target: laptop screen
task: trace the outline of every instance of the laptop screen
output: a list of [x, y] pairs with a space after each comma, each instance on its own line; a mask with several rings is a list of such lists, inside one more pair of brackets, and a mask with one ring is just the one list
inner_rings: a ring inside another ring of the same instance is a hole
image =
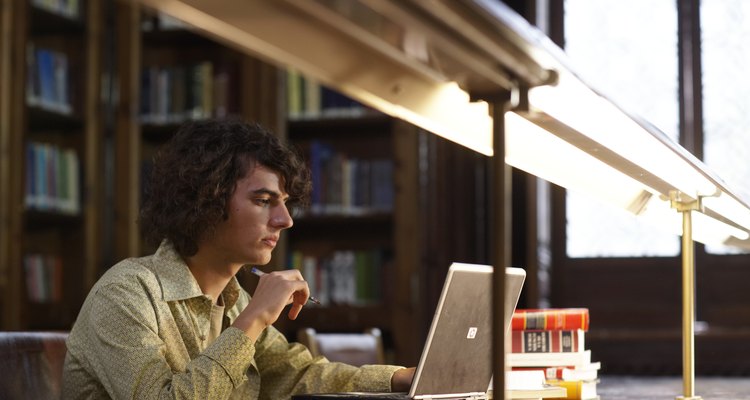
[[[448, 272], [409, 395], [412, 398], [444, 396], [455, 394], [485, 393], [493, 373], [491, 356], [492, 346], [492, 267], [484, 265], [453, 263]], [[510, 325], [510, 320], [518, 300], [525, 277], [525, 270], [518, 268], [505, 268], [506, 281], [505, 318], [506, 333]]]
[[[485, 265], [454, 263], [449, 268], [411, 388], [409, 393], [351, 393], [294, 395], [293, 400], [315, 400], [346, 399], [369, 400], [437, 398], [463, 398], [475, 395], [481, 396], [486, 393], [492, 374], [492, 338], [491, 331], [493, 310], [492, 305], [492, 267]], [[525, 270], [518, 268], [505, 268], [506, 287], [505, 296], [505, 320], [506, 334], [509, 330], [511, 318], [516, 306], [525, 278]]]

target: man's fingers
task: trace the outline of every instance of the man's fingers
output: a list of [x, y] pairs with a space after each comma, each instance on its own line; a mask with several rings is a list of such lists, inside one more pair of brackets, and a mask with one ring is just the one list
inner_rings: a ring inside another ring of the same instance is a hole
[[295, 320], [299, 314], [302, 309], [303, 305], [295, 303], [291, 306], [291, 307], [289, 311], [288, 316], [290, 320]]

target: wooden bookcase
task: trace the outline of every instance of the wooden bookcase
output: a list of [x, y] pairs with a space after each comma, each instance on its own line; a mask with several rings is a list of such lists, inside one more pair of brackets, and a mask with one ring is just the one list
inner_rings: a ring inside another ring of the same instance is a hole
[[275, 326], [293, 340], [298, 329], [310, 326], [321, 332], [361, 332], [370, 327], [379, 327], [384, 333], [386, 354], [389, 362], [412, 362], [411, 349], [419, 347], [420, 318], [413, 315], [413, 311], [420, 308], [421, 299], [412, 297], [409, 283], [414, 281], [418, 272], [420, 248], [418, 216], [419, 191], [417, 161], [418, 129], [409, 124], [381, 114], [365, 113], [360, 116], [322, 116], [288, 121], [287, 133], [290, 142], [299, 147], [311, 166], [314, 187], [311, 206], [295, 219], [294, 225], [286, 234], [288, 245], [286, 264], [287, 268], [299, 268], [310, 284], [312, 293], [323, 301], [323, 306], [308, 306], [294, 322], [282, 316]]
[[412, 125], [369, 109], [290, 69], [286, 74], [287, 139], [305, 156], [312, 173], [313, 192], [310, 206], [295, 217], [294, 227], [285, 232], [288, 248], [284, 264], [285, 268], [299, 268], [310, 284], [312, 293], [323, 301], [323, 305], [307, 307], [294, 322], [282, 316], [276, 325], [292, 341], [300, 328], [312, 327], [321, 332], [360, 332], [375, 326], [383, 332], [387, 362], [408, 365], [416, 364], [425, 323], [423, 313], [425, 298], [419, 295], [423, 291], [424, 272], [420, 261], [423, 250], [421, 199], [419, 160], [420, 130]]
[[[148, 254], [152, 249], [144, 247], [136, 224], [142, 184], [142, 167], [156, 148], [173, 133], [177, 125], [168, 121], [142, 121], [143, 101], [154, 102], [144, 97], [144, 70], [210, 61], [229, 72], [230, 86], [238, 89], [229, 102], [229, 113], [260, 122], [307, 153], [313, 141], [327, 141], [336, 149], [361, 159], [387, 159], [393, 171], [388, 182], [393, 202], [387, 210], [374, 213], [296, 216], [294, 227], [283, 235], [267, 270], [289, 267], [294, 251], [302, 251], [318, 257], [326, 257], [338, 250], [379, 250], [385, 255], [379, 285], [381, 294], [377, 300], [307, 308], [297, 321], [289, 321], [282, 315], [276, 326], [293, 341], [299, 328], [312, 327], [322, 331], [359, 331], [376, 326], [383, 330], [391, 361], [412, 365], [416, 364], [423, 338], [418, 332], [424, 331], [423, 300], [412, 287], [420, 280], [420, 227], [418, 167], [418, 128], [382, 115], [342, 116], [287, 120], [287, 73], [223, 45], [184, 30], [162, 30], [149, 12], [133, 4], [119, 3], [117, 13], [117, 63], [122, 69], [118, 80], [120, 101], [118, 107], [115, 138], [115, 193], [114, 208], [115, 262], [126, 257]], [[252, 293], [258, 278], [248, 273], [239, 273], [240, 283]], [[151, 29], [144, 32], [144, 24]]]
[[70, 329], [86, 294], [96, 278], [99, 261], [99, 230], [101, 162], [99, 108], [101, 16], [100, 1], [83, 1], [77, 2], [3, 1], [2, 30], [2, 121], [1, 127], [3, 162], [1, 170], [2, 214], [0, 264], [0, 282], [2, 286], [2, 329]]
[[[157, 104], [144, 83], [146, 70], [158, 76], [210, 62], [214, 73], [224, 73], [229, 89], [225, 112], [260, 122], [309, 154], [312, 142], [326, 142], [337, 152], [355, 160], [387, 160], [391, 171], [387, 184], [391, 205], [376, 209], [295, 216], [295, 227], [283, 235], [269, 269], [287, 268], [296, 251], [323, 259], [339, 251], [378, 251], [380, 261], [371, 263], [370, 272], [378, 271], [377, 278], [365, 280], [378, 286], [363, 300], [330, 302], [326, 307], [308, 307], [297, 321], [279, 320], [278, 327], [293, 340], [299, 327], [312, 327], [322, 331], [360, 331], [371, 326], [383, 329], [390, 362], [415, 366], [435, 300], [429, 296], [438, 289], [449, 263], [442, 236], [435, 237], [441, 225], [424, 206], [426, 191], [434, 192], [435, 188], [425, 186], [426, 172], [419, 167], [420, 147], [426, 135], [410, 124], [380, 114], [307, 116], [300, 119], [287, 119], [287, 73], [232, 48], [185, 29], [165, 29], [151, 11], [131, 2], [107, 2], [81, 1], [81, 17], [72, 20], [34, 6], [31, 1], [7, 1], [2, 3], [0, 50], [0, 143], [3, 155], [0, 159], [0, 315], [3, 329], [69, 329], [87, 293], [102, 271], [123, 258], [148, 254], [152, 249], [144, 246], [137, 225], [145, 167], [156, 149], [176, 130], [180, 119], [166, 116], [144, 118], [148, 104]], [[71, 213], [27, 206], [26, 178], [29, 167], [26, 156], [30, 143], [42, 143], [74, 151], [80, 164], [78, 212]], [[49, 49], [66, 55], [70, 71], [71, 112], [46, 109], [26, 100], [30, 49]], [[36, 301], [29, 296], [24, 260], [28, 254], [53, 255], [62, 261], [61, 297], [54, 301]], [[102, 51], [103, 35], [113, 33], [114, 48], [112, 66], [114, 104], [100, 104], [102, 59], [111, 55]], [[257, 277], [240, 273], [240, 281], [252, 293]], [[102, 107], [113, 107], [113, 124], [104, 128]], [[439, 177], [440, 186], [453, 187], [451, 175]], [[105, 167], [105, 157], [112, 157], [112, 171]], [[426, 264], [440, 267], [429, 271]]]
[[116, 116], [115, 139], [114, 253], [111, 264], [127, 257], [151, 254], [155, 249], [145, 244], [138, 229], [137, 222], [145, 176], [156, 151], [178, 128], [186, 120], [229, 115], [237, 115], [260, 122], [274, 131], [281, 131], [283, 127], [276, 102], [279, 80], [278, 71], [266, 64], [205, 37], [133, 3], [117, 2], [116, 22], [117, 62], [121, 69], [117, 82], [120, 99]]

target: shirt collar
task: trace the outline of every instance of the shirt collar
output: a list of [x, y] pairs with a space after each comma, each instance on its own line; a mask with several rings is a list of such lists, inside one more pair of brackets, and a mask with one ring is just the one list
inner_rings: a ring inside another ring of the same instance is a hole
[[[197, 282], [183, 259], [177, 252], [170, 241], [164, 240], [159, 247], [153, 257], [153, 264], [154, 272], [160, 282], [162, 287], [163, 297], [164, 301], [176, 301], [205, 296], [201, 290]], [[239, 296], [241, 288], [235, 276], [232, 278], [222, 292], [225, 310], [230, 309], [236, 302]]]

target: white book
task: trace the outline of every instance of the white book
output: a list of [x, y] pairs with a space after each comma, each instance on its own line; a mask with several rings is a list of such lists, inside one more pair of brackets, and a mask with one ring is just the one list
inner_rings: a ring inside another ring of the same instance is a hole
[[593, 362], [587, 365], [572, 367], [574, 366], [556, 366], [534, 367], [515, 367], [514, 370], [533, 370], [542, 371], [548, 380], [557, 379], [567, 381], [585, 381], [596, 380], [598, 377], [598, 371], [601, 367], [601, 362]]
[[[545, 387], [546, 379], [544, 371], [540, 370], [508, 370], [506, 374], [505, 386], [506, 390], [520, 390], [539, 389]], [[489, 389], [492, 389], [493, 382], [491, 380]]]
[[561, 366], [567, 366], [580, 367], [591, 363], [591, 350], [586, 350], [582, 352], [562, 353], [563, 352], [554, 353], [507, 353], [507, 364], [511, 367], [538, 367]]

